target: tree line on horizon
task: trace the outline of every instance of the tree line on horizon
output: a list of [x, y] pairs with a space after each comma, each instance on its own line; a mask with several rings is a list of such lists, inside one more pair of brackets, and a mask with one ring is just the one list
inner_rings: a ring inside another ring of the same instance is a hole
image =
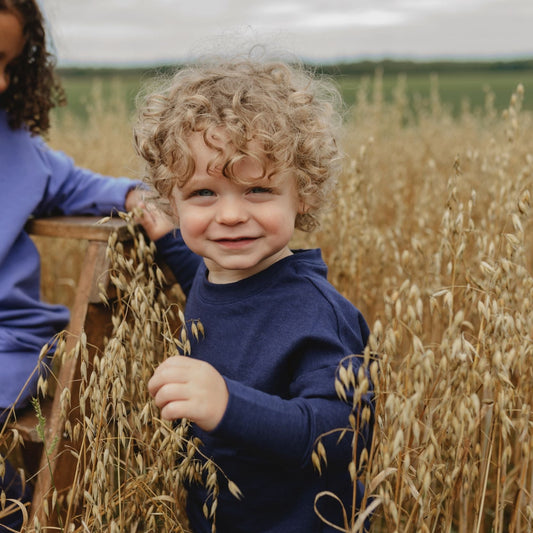
[[[372, 74], [378, 69], [382, 69], [384, 73], [395, 74], [399, 73], [436, 72], [458, 73], [465, 72], [533, 71], [533, 58], [524, 59], [475, 61], [471, 60], [437, 60], [433, 61], [399, 60], [386, 59], [380, 60], [340, 61], [335, 63], [319, 64], [308, 64], [308, 66], [326, 75], [335, 76], [343, 76]], [[58, 71], [60, 75], [72, 77], [92, 75], [109, 76], [126, 71], [133, 74], [160, 73], [171, 72], [183, 65], [178, 63], [141, 67], [137, 66], [103, 67], [77, 66], [59, 67]]]

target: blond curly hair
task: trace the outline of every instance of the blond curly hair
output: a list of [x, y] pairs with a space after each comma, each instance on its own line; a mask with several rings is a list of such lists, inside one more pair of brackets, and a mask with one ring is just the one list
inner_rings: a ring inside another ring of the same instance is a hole
[[[207, 145], [211, 146], [209, 142], [210, 133], [215, 129], [224, 129], [231, 150], [219, 150], [216, 165], [229, 180], [241, 181], [233, 172], [234, 164], [245, 156], [251, 156], [267, 162], [269, 174], [288, 171], [295, 176], [300, 199], [306, 207], [305, 212], [296, 216], [295, 227], [309, 232], [319, 225], [318, 216], [339, 173], [341, 159], [338, 136], [341, 120], [341, 101], [339, 93], [332, 84], [317, 77], [302, 67], [278, 61], [262, 61], [247, 57], [230, 60], [206, 61], [180, 69], [161, 89], [150, 93], [142, 103], [134, 133], [135, 148], [146, 162], [146, 181], [163, 199], [168, 200], [174, 187], [184, 185], [194, 172], [194, 160], [187, 140], [193, 132], [202, 132]], [[261, 147], [261, 154], [250, 148], [250, 144]]]

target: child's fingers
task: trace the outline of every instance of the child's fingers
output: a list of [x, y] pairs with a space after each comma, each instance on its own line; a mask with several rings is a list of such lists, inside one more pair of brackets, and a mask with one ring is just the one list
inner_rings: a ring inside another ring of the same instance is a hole
[[203, 429], [208, 431], [214, 428], [220, 421], [225, 411], [228, 400], [228, 393], [225, 380], [216, 369], [206, 362], [182, 356], [175, 356], [164, 361], [155, 371], [148, 384], [148, 389], [161, 413], [162, 418], [167, 419], [188, 418], [196, 423]]
[[174, 382], [164, 384], [157, 392], [154, 398], [154, 402], [161, 412], [161, 417], [166, 420], [172, 420], [180, 418], [188, 418], [196, 421], [198, 413], [198, 400], [189, 382], [178, 383]]
[[139, 206], [143, 201], [144, 197], [144, 193], [139, 189], [134, 188], [129, 191], [126, 196], [125, 201], [125, 208], [128, 212]]
[[173, 221], [154, 204], [143, 204], [138, 206], [143, 208], [138, 210], [138, 213], [136, 217], [136, 222], [142, 225], [150, 238], [155, 241], [162, 237], [171, 231], [176, 227], [176, 223]]
[[161, 418], [165, 420], [175, 420], [183, 418], [194, 419], [194, 417], [190, 408], [190, 403], [186, 401], [174, 401], [166, 403], [160, 410], [161, 414]]
[[170, 402], [175, 402], [190, 400], [190, 393], [187, 386], [187, 383], [173, 383], [168, 383], [161, 386], [154, 397], [155, 404], [160, 408], [162, 408]]
[[187, 380], [187, 376], [185, 372], [189, 367], [188, 360], [182, 356], [175, 356], [167, 359], [157, 367], [148, 383], [148, 391], [154, 398], [160, 388], [166, 384], [176, 382], [184, 382]]

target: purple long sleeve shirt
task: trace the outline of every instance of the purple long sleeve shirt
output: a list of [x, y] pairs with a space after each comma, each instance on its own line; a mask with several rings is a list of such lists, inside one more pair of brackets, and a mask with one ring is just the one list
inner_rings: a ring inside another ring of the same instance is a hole
[[114, 178], [103, 176], [76, 166], [73, 161], [62, 152], [51, 150], [39, 136], [32, 136], [24, 129], [13, 130], [8, 126], [6, 113], [0, 109], [0, 370], [0, 419], [3, 408], [10, 407], [18, 397], [17, 407], [24, 406], [35, 392], [36, 374], [22, 393], [21, 389], [34, 369], [42, 346], [68, 324], [69, 314], [67, 307], [42, 302], [40, 298], [40, 258], [37, 249], [23, 227], [30, 216], [85, 214], [102, 215], [108, 214], [115, 208], [123, 211], [126, 193], [138, 183], [127, 178]]

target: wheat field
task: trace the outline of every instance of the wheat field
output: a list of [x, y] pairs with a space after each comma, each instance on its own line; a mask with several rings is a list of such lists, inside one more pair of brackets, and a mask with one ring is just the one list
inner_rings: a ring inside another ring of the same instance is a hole
[[[440, 100], [437, 82], [429, 100], [410, 104], [400, 77], [393, 102], [384, 102], [379, 76], [359, 90], [354, 106], [347, 110], [344, 134], [346, 166], [318, 232], [296, 235], [294, 247], [321, 247], [329, 267], [329, 280], [365, 314], [372, 333], [365, 357], [376, 388], [376, 428], [371, 454], [355, 459], [349, 471], [368, 486], [367, 511], [373, 513], [372, 532], [524, 532], [533, 531], [533, 242], [530, 206], [533, 187], [533, 115], [520, 109], [528, 89], [518, 84], [504, 112], [495, 109], [489, 92], [484, 109], [472, 111], [465, 105], [459, 117], [452, 115]], [[63, 531], [187, 531], [182, 509], [181, 480], [202, 476], [216, 498], [217, 484], [223, 475], [207, 459], [199, 465], [190, 461], [195, 444], [188, 440], [186, 423], [174, 432], [158, 419], [144, 386], [155, 363], [174, 351], [188, 352], [187, 338], [171, 339], [180, 318], [178, 290], [169, 296], [158, 290], [152, 269], [140, 276], [119, 254], [114, 256], [120, 290], [128, 297], [127, 305], [117, 311], [114, 334], [101, 358], [97, 375], [88, 375], [81, 392], [95, 409], [74, 432], [88, 432], [90, 476], [82, 472], [68, 502], [77, 502], [84, 511], [67, 513]], [[95, 85], [87, 125], [68, 115], [52, 129], [49, 144], [72, 155], [78, 164], [108, 174], [140, 177], [141, 166], [132, 149], [131, 120], [119, 98], [103, 101]], [[80, 257], [71, 243], [37, 243], [43, 252], [43, 295], [51, 301], [72, 302]], [[116, 421], [109, 434], [96, 436], [91, 429], [104, 401]], [[354, 390], [354, 403], [368, 384], [347, 372], [339, 372], [337, 391]], [[138, 235], [139, 261], [150, 262], [151, 247]], [[360, 517], [350, 515], [338, 531], [359, 531]], [[101, 387], [90, 386], [98, 378]]]

